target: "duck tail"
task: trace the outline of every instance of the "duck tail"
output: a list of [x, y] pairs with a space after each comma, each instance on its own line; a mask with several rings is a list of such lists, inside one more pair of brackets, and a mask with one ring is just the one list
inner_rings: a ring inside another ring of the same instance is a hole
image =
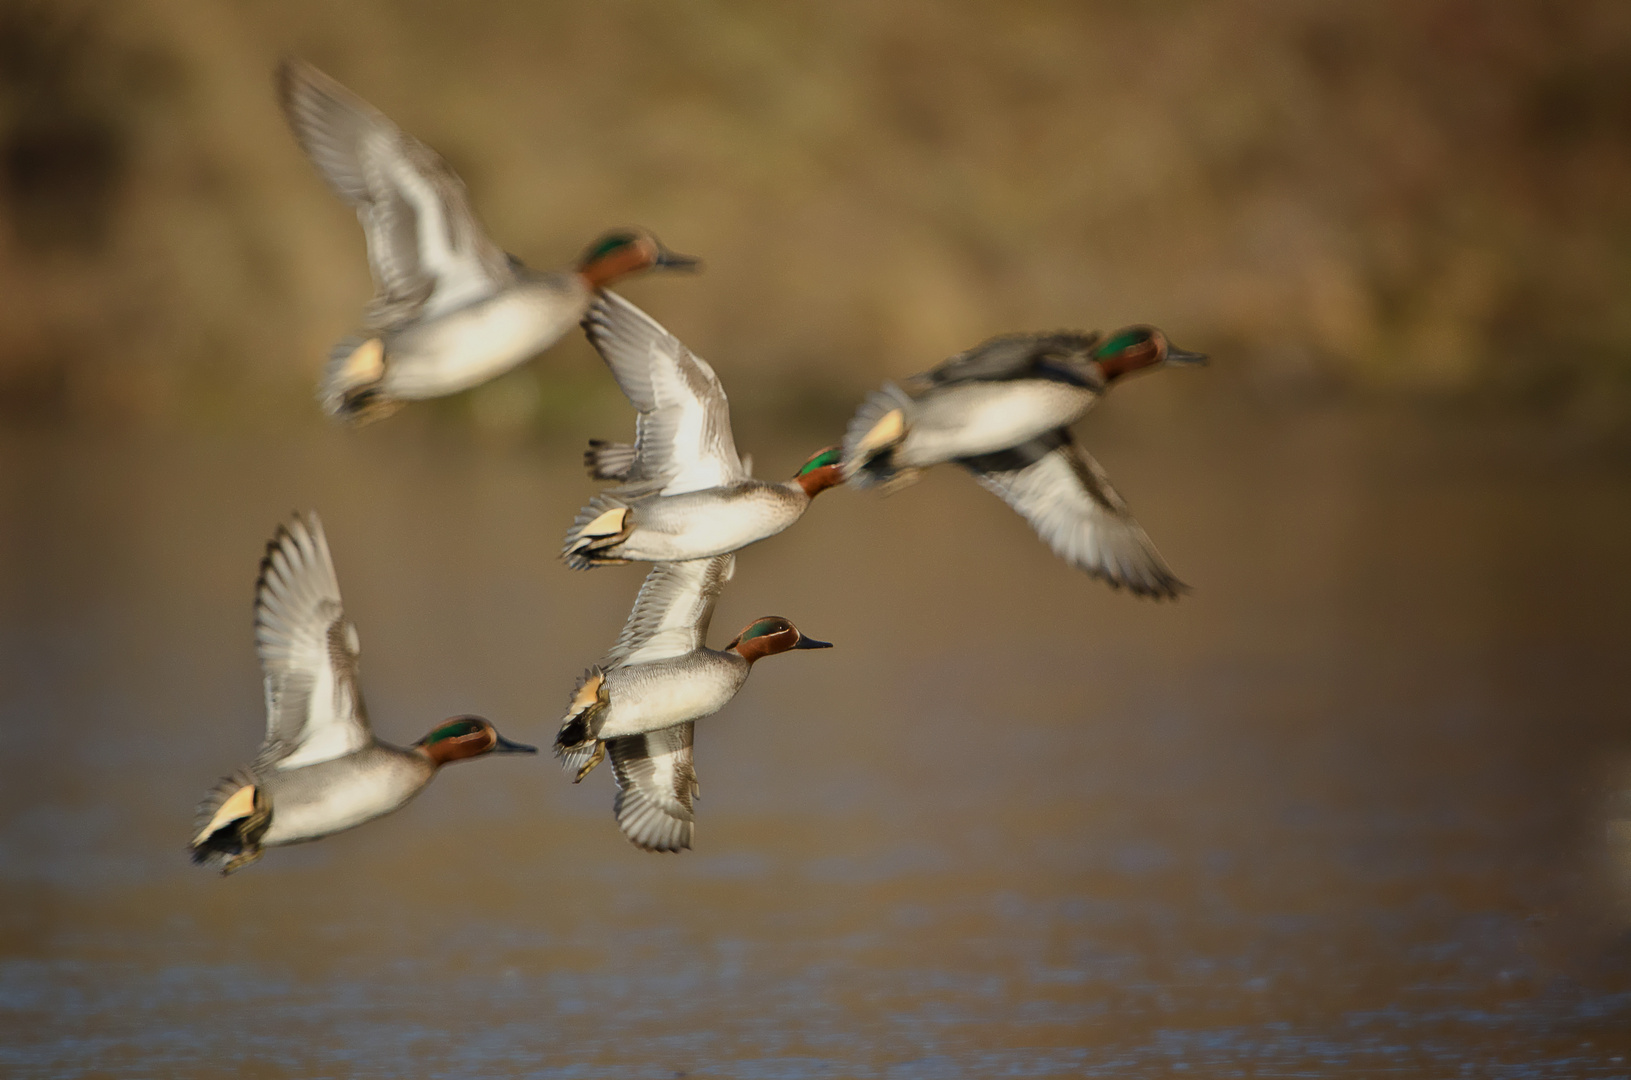
[[360, 425], [384, 418], [401, 407], [401, 402], [385, 394], [382, 385], [384, 370], [384, 342], [378, 337], [365, 338], [353, 336], [341, 340], [332, 350], [318, 389], [318, 398], [324, 409], [331, 415]]
[[573, 569], [587, 569], [594, 566], [626, 562], [609, 552], [632, 533], [632, 510], [626, 501], [608, 492], [594, 497], [578, 514], [564, 541], [561, 558]]
[[596, 665], [587, 670], [577, 683], [568, 705], [568, 712], [556, 737], [553, 750], [565, 770], [574, 773], [574, 783], [582, 780], [604, 756], [604, 745], [595, 735], [593, 722], [604, 709], [609, 700], [605, 683], [605, 672]]
[[896, 385], [888, 382], [881, 390], [869, 394], [852, 419], [846, 431], [843, 446], [843, 475], [852, 483], [862, 488], [882, 485], [895, 488], [916, 478], [917, 470], [899, 468], [894, 461], [894, 451], [907, 434], [910, 397]]
[[591, 438], [588, 449], [584, 453], [584, 463], [591, 477], [600, 480], [628, 481], [638, 458], [635, 446]]
[[193, 863], [210, 865], [226, 875], [258, 859], [263, 854], [260, 842], [271, 822], [272, 813], [270, 804], [255, 778], [246, 771], [240, 770], [218, 782], [197, 808], [196, 815], [199, 829], [189, 846]]

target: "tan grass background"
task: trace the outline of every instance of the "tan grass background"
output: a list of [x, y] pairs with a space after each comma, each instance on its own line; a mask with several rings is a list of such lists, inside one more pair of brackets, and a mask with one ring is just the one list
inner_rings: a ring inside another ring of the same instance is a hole
[[[360, 231], [299, 154], [274, 105], [269, 74], [279, 55], [296, 52], [329, 70], [455, 163], [494, 237], [534, 266], [565, 264], [604, 226], [639, 222], [709, 265], [700, 279], [642, 283], [631, 292], [703, 354], [730, 362], [732, 399], [763, 414], [842, 415], [861, 388], [1006, 330], [1153, 322], [1220, 359], [1220, 379], [1284, 399], [1384, 393], [1490, 402], [1605, 432], [1626, 427], [1631, 401], [1631, 7], [1617, 0], [1146, 3], [831, 1], [821, 4], [624, 0], [591, 3], [145, 0], [0, 0], [0, 419], [12, 423], [317, 422], [310, 385], [330, 342], [349, 330], [369, 290]], [[605, 393], [583, 344], [577, 343], [443, 413], [528, 431], [580, 397]]]

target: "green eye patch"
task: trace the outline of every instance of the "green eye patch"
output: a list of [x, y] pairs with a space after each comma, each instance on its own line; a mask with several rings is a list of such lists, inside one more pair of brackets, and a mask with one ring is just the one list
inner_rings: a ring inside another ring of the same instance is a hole
[[837, 449], [832, 449], [819, 454], [804, 465], [796, 475], [801, 477], [820, 468], [839, 464], [842, 457], [841, 451]]
[[449, 739], [464, 737], [480, 731], [482, 726], [479, 722], [467, 719], [449, 722], [435, 729], [424, 741], [426, 745]]

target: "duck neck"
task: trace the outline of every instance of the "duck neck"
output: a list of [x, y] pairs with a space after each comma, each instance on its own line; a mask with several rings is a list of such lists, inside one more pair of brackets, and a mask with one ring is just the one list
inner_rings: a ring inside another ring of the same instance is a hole
[[588, 262], [579, 267], [578, 273], [590, 290], [594, 291], [607, 287], [622, 278], [647, 268], [652, 264], [652, 257], [640, 244], [627, 244], [601, 257]]
[[815, 469], [797, 476], [789, 482], [789, 486], [798, 490], [808, 499], [812, 500], [822, 492], [843, 482], [840, 465], [833, 465]]

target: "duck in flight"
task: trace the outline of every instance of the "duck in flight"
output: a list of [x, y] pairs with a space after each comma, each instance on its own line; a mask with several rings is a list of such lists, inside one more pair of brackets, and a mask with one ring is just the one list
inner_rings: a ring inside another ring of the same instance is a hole
[[894, 488], [912, 482], [925, 467], [955, 461], [1022, 515], [1057, 555], [1081, 570], [1144, 597], [1171, 598], [1186, 590], [1133, 517], [1101, 467], [1073, 441], [1069, 428], [1121, 379], [1163, 366], [1205, 363], [1206, 356], [1178, 349], [1155, 327], [1133, 325], [1108, 336], [1092, 333], [1015, 334], [994, 338], [923, 373], [870, 394], [849, 425], [843, 447], [843, 475], [858, 487]]
[[741, 688], [757, 660], [786, 651], [830, 648], [830, 643], [808, 639], [789, 621], [776, 615], [753, 621], [722, 650], [707, 649], [705, 639], [719, 592], [734, 573], [734, 555], [726, 554], [706, 559], [657, 564], [644, 581], [624, 629], [610, 651], [577, 683], [553, 750], [577, 783], [609, 755], [618, 789], [613, 810], [627, 839], [644, 850], [674, 852], [691, 847], [694, 831], [693, 801], [699, 790], [692, 757], [695, 721], [721, 710]]
[[332, 560], [320, 521], [314, 513], [294, 518], [279, 529], [262, 560], [255, 611], [257, 649], [264, 675], [268, 730], [256, 760], [220, 782], [198, 808], [198, 828], [190, 845], [193, 860], [231, 873], [260, 858], [264, 848], [320, 839], [395, 811], [419, 793], [445, 764], [494, 753], [536, 753], [536, 748], [508, 741], [480, 716], [461, 716], [447, 720], [409, 748], [380, 741], [371, 730], [356, 676], [360, 645], [356, 629], [344, 614]]
[[603, 292], [591, 303], [583, 328], [638, 413], [634, 446], [593, 442], [585, 458], [593, 477], [618, 480], [622, 484], [595, 497], [578, 515], [563, 544], [563, 559], [575, 569], [629, 561], [678, 562], [729, 553], [783, 531], [802, 516], [817, 495], [842, 481], [839, 447], [829, 447], [812, 456], [791, 479], [780, 483], [755, 479], [735, 449], [726, 394], [712, 367], [636, 306], [614, 293]]
[[278, 102], [300, 146], [334, 192], [355, 210], [363, 228], [376, 291], [365, 312], [362, 331], [334, 347], [318, 393], [328, 413], [362, 423], [388, 415], [407, 401], [445, 396], [484, 383], [554, 344], [581, 320], [596, 290], [629, 275], [653, 268], [691, 268], [699, 261], [670, 252], [648, 231], [633, 229], [608, 232], [589, 247], [573, 268], [551, 272], [532, 272], [488, 238], [471, 209], [465, 184], [437, 153], [400, 129], [385, 115], [309, 63], [288, 59], [277, 68]]

